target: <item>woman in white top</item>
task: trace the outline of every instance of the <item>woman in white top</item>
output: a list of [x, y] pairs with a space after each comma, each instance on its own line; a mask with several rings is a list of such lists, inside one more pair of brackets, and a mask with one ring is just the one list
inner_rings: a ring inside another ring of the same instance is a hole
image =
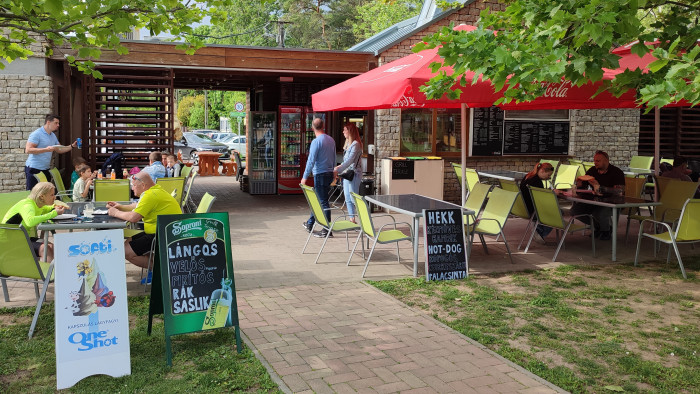
[[361, 157], [363, 148], [358, 129], [353, 123], [347, 123], [343, 130], [343, 134], [346, 138], [344, 148], [343, 162], [339, 165], [335, 167], [334, 172], [336, 177], [350, 167], [355, 173], [353, 180], [342, 179], [345, 201], [348, 208], [348, 213], [351, 217], [351, 221], [356, 222], [357, 210], [353, 199], [350, 193], [353, 192], [358, 193], [362, 175], [362, 168]]

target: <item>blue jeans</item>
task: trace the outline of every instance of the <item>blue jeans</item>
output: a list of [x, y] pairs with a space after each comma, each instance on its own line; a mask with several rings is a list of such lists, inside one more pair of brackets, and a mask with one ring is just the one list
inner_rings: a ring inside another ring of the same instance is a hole
[[[314, 189], [319, 200], [321, 206], [324, 210], [327, 221], [330, 225], [331, 219], [329, 199], [330, 188], [333, 178], [333, 172], [327, 172], [329, 173], [314, 174]], [[315, 218], [312, 211], [310, 218], [306, 221], [309, 226], [313, 226], [315, 222]]]
[[361, 176], [356, 173], [352, 181], [346, 179], [342, 179], [345, 202], [346, 202], [348, 210], [348, 215], [353, 217], [357, 215], [357, 209], [355, 205], [355, 202], [350, 192], [358, 193], [361, 180]]

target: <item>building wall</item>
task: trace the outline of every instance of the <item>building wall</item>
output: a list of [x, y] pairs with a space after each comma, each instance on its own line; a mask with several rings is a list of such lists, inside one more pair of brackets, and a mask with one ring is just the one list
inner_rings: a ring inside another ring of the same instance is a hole
[[459, 24], [468, 24], [473, 25], [479, 20], [479, 16], [482, 10], [489, 8], [493, 11], [501, 11], [505, 9], [505, 5], [497, 0], [485, 0], [481, 1], [477, 0], [472, 2], [464, 7], [445, 18], [427, 27], [417, 34], [403, 40], [390, 48], [379, 54], [379, 65], [384, 64], [408, 55], [412, 53], [411, 48], [417, 43], [421, 41], [423, 37], [435, 33], [443, 27], [448, 26], [452, 23]]
[[[569, 150], [569, 157], [591, 161], [595, 151], [600, 149], [608, 152], [612, 163], [619, 166], [627, 164], [632, 156], [637, 154], [639, 134], [639, 109], [604, 109], [602, 110], [572, 110], [570, 114], [571, 124]], [[403, 40], [380, 54], [378, 63], [383, 64], [411, 54], [411, 47], [424, 37], [453, 22], [457, 24], [474, 24], [478, 21], [479, 13], [488, 6], [493, 10], [503, 10], [505, 6], [499, 2], [489, 0], [481, 1], [477, 0], [415, 35]], [[399, 155], [400, 139], [400, 109], [395, 109], [376, 110], [375, 132], [377, 185], [381, 185], [381, 159]], [[498, 156], [485, 158], [481, 157], [467, 157], [466, 166], [480, 171], [501, 169], [505, 170], [530, 171], [536, 162], [544, 158], [565, 161], [569, 158], [558, 156], [547, 157], [543, 156]], [[460, 162], [460, 158], [446, 158], [443, 176], [445, 180], [443, 199], [457, 203], [461, 202], [461, 192], [451, 162]]]
[[3, 164], [0, 168], [0, 192], [20, 191], [25, 189], [24, 164], [28, 156], [24, 152], [26, 141], [30, 133], [43, 125], [45, 115], [53, 112], [53, 91], [54, 87], [50, 77], [46, 76], [20, 75], [16, 74], [0, 74], [0, 154]]

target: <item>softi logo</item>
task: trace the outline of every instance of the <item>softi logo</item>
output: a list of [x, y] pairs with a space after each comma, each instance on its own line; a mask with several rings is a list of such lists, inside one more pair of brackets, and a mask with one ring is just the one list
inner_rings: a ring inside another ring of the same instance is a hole
[[202, 220], [198, 220], [192, 222], [184, 223], [181, 221], [173, 223], [172, 234], [174, 235], [178, 235], [184, 232], [190, 231], [194, 229], [202, 229]]
[[113, 251], [111, 243], [111, 240], [105, 240], [101, 242], [91, 243], [83, 242], [79, 244], [71, 245], [68, 247], [69, 256], [88, 255], [95, 254], [99, 254], [110, 253]]
[[107, 347], [118, 344], [116, 335], [108, 339], [108, 330], [88, 333], [84, 332], [75, 332], [68, 337], [68, 341], [79, 346], [77, 350], [80, 351], [87, 351], [101, 347]]

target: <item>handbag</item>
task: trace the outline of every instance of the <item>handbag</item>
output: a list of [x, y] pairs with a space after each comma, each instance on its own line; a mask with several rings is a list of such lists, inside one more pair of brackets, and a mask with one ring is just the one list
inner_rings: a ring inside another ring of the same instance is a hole
[[354, 179], [355, 174], [354, 167], [354, 163], [341, 173], [338, 174], [339, 177], [346, 180], [351, 181]]
[[[355, 163], [351, 165], [342, 172], [337, 175], [342, 179], [345, 179], [349, 181], [353, 181], [355, 174]], [[361, 153], [358, 157], [357, 163], [358, 165], [361, 158]]]

